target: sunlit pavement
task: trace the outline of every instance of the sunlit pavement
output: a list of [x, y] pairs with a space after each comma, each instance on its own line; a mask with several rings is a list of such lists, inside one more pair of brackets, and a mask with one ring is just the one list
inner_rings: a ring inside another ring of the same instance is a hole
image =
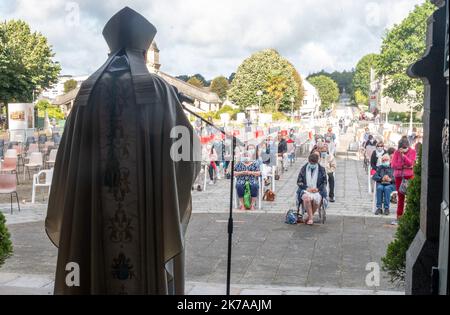
[[[336, 203], [330, 205], [327, 224], [310, 227], [303, 225], [292, 226], [284, 224], [285, 212], [295, 207], [296, 182], [299, 170], [306, 160], [300, 159], [276, 183], [276, 202], [263, 202], [261, 210], [250, 212], [235, 211], [235, 227], [232, 270], [233, 293], [245, 295], [290, 294], [402, 294], [403, 287], [394, 287], [382, 273], [380, 287], [367, 288], [366, 279], [369, 273], [366, 268], [370, 262], [380, 265], [388, 244], [392, 241], [396, 229], [389, 225], [393, 217], [375, 217], [372, 211], [372, 197], [368, 192], [368, 181], [361, 161], [340, 154], [336, 176]], [[187, 263], [186, 267], [187, 279], [186, 294], [224, 294], [226, 277], [227, 233], [230, 181], [220, 179], [216, 185], [207, 185], [207, 191], [193, 193], [193, 206], [194, 212], [187, 235]], [[53, 287], [53, 276], [55, 269], [57, 251], [50, 243], [44, 231], [46, 204], [22, 204], [22, 212], [9, 215], [9, 202], [0, 205], [7, 219], [15, 250], [14, 254], [0, 270], [0, 294], [51, 294]], [[345, 148], [352, 135], [341, 137], [341, 148]]]

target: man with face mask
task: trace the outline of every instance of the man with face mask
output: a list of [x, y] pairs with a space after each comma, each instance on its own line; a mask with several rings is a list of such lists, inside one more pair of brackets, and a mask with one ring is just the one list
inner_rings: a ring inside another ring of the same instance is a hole
[[376, 203], [377, 207], [376, 215], [379, 215], [383, 214], [383, 199], [384, 201], [384, 214], [389, 216], [390, 212], [390, 205], [391, 195], [395, 190], [395, 184], [394, 171], [391, 166], [390, 156], [386, 153], [381, 159], [381, 164], [377, 168], [377, 173], [373, 176], [373, 180], [378, 184], [376, 189], [377, 193]]

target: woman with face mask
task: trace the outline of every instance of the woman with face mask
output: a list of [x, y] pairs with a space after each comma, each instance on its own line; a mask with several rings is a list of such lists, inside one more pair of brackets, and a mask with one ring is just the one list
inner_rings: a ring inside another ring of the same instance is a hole
[[[243, 210], [254, 210], [260, 187], [259, 186], [259, 178], [261, 175], [261, 163], [259, 159], [257, 151], [255, 146], [249, 145], [246, 150], [241, 157], [241, 161], [235, 166], [236, 186], [237, 193], [241, 204], [240, 209]], [[250, 186], [252, 200], [251, 209], [246, 209], [244, 204], [244, 200], [245, 188], [247, 182], [249, 182]]]
[[381, 161], [383, 156], [387, 154], [387, 152], [384, 147], [384, 143], [382, 142], [381, 142], [377, 144], [376, 149], [372, 154], [371, 161], [370, 160], [372, 171], [372, 176], [375, 174], [379, 166], [381, 165], [382, 161]]
[[[404, 137], [399, 144], [399, 149], [394, 154], [392, 161], [392, 167], [394, 170], [394, 175], [396, 183], [396, 188], [398, 192], [398, 200], [397, 219], [399, 219], [403, 216], [406, 196], [399, 191], [402, 184], [403, 180], [410, 180], [414, 178], [414, 167], [416, 162], [417, 154], [415, 150], [411, 148], [409, 141]], [[395, 224], [399, 223], [396, 221], [392, 223]]]
[[323, 200], [328, 198], [327, 185], [327, 174], [325, 168], [319, 164], [320, 157], [316, 153], [309, 156], [309, 162], [301, 169], [297, 183], [299, 188], [298, 190], [299, 202], [303, 204], [307, 212], [307, 217], [303, 219], [307, 225], [313, 225], [314, 223], [313, 219]]
[[[394, 171], [391, 166], [390, 156], [386, 153], [381, 159], [381, 164], [377, 168], [376, 174], [371, 178], [378, 184], [376, 189], [377, 193], [376, 202], [377, 208], [376, 215], [383, 215], [381, 214], [390, 215], [390, 206], [391, 194], [396, 190], [395, 183]], [[384, 205], [384, 213], [383, 210], [383, 203]]]

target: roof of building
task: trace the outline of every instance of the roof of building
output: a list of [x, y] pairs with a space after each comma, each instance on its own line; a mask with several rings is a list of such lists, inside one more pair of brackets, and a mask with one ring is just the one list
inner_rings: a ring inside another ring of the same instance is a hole
[[[157, 75], [164, 79], [168, 83], [172, 85], [178, 89], [178, 91], [199, 101], [211, 104], [217, 104], [221, 103], [219, 96], [215, 93], [206, 90], [201, 88], [196, 87], [188, 83], [162, 72], [158, 72]], [[69, 103], [76, 98], [80, 88], [77, 88], [65, 94], [57, 97], [53, 102], [54, 105], [59, 106], [64, 105]]]
[[191, 97], [203, 102], [213, 104], [217, 104], [221, 103], [219, 96], [215, 93], [202, 88], [197, 87], [188, 83], [184, 81], [171, 76], [163, 72], [156, 73], [167, 82], [177, 88], [179, 92], [183, 93]]
[[67, 93], [60, 96], [57, 96], [55, 100], [53, 101], [53, 105], [59, 106], [64, 105], [69, 103], [76, 98], [80, 88], [75, 88], [75, 89]]

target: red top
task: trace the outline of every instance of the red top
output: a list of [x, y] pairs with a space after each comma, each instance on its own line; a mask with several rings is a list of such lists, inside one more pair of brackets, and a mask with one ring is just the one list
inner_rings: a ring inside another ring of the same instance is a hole
[[401, 177], [414, 177], [414, 167], [416, 162], [417, 154], [415, 150], [410, 148], [405, 154], [401, 154], [400, 151], [396, 151], [393, 157], [392, 162], [392, 167], [394, 170], [394, 176], [398, 178]]

